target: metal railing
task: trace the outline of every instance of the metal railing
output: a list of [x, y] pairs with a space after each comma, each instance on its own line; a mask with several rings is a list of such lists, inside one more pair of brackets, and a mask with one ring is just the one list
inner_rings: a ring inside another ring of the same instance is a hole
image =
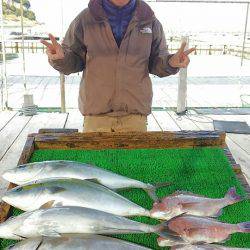
[[[219, 54], [230, 54], [242, 57], [241, 58], [241, 66], [243, 63], [244, 59], [250, 59], [250, 47], [247, 43], [247, 32], [249, 15], [250, 1], [236, 1], [224, 0], [226, 1], [218, 0], [149, 0], [146, 2], [151, 2], [158, 3], [156, 2], [175, 3], [179, 2], [182, 3], [188, 3], [192, 4], [195, 3], [228, 4], [240, 4], [246, 6], [246, 13], [244, 29], [243, 34], [242, 46], [227, 46], [229, 45], [215, 46], [210, 44], [206, 46], [202, 45], [195, 44], [195, 42], [190, 40], [189, 43], [191, 47], [195, 46], [197, 49], [196, 54], [202, 54], [204, 53], [208, 55]], [[0, 43], [1, 47], [3, 64], [2, 65], [2, 74], [1, 95], [2, 105], [8, 108], [8, 89], [6, 67], [6, 53], [8, 53], [8, 49], [14, 53], [18, 53], [22, 52], [23, 56], [23, 60], [25, 60], [25, 52], [35, 53], [39, 51], [45, 52], [45, 48], [41, 45], [36, 42], [32, 41], [26, 42], [23, 38], [23, 22], [21, 22], [22, 34], [22, 42], [14, 41], [6, 42], [4, 38], [3, 12], [2, 8], [2, 4], [0, 4], [0, 18], [2, 34], [2, 42]], [[60, 80], [61, 78], [61, 105], [62, 111], [65, 111], [65, 95], [64, 90], [65, 78], [61, 75]], [[172, 53], [177, 51], [179, 44], [175, 46], [175, 43], [169, 43], [169, 51]], [[25, 71], [25, 61], [23, 61], [24, 79], [24, 87], [26, 90]], [[63, 21], [63, 6], [60, 10], [62, 14], [62, 23]], [[23, 0], [21, 0], [20, 2], [21, 8]], [[21, 14], [22, 18], [23, 18], [22, 12]]]

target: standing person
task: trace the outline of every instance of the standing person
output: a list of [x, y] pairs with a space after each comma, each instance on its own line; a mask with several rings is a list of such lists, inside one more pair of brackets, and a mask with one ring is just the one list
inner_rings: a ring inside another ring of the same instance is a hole
[[180, 68], [186, 68], [190, 61], [188, 55], [195, 50], [194, 48], [184, 51], [185, 42], [176, 54], [169, 54], [162, 26], [147, 3], [141, 0], [90, 0], [88, 8], [82, 11], [72, 22], [61, 45], [56, 40], [53, 35], [49, 34], [51, 42], [41, 41], [47, 48], [49, 63], [57, 70], [67, 75], [83, 71], [79, 94], [79, 108], [84, 118], [84, 132], [97, 132], [146, 131], [147, 115], [151, 114], [152, 96], [152, 85], [149, 74], [153, 74], [160, 77], [166, 77], [177, 73]]

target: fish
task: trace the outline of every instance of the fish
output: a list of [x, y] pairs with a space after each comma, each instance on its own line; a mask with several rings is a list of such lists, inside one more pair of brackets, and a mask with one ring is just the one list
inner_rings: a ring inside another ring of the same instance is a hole
[[5, 250], [46, 250], [52, 250], [50, 249], [57, 250], [88, 250], [92, 249], [97, 250], [113, 250], [111, 249], [120, 250], [149, 250], [151, 249], [138, 245], [134, 244], [130, 242], [109, 237], [97, 235], [90, 235], [83, 237], [78, 237], [72, 238], [74, 237], [55, 238], [51, 237], [40, 237], [28, 239], [22, 241], [14, 245], [7, 247]]
[[154, 201], [158, 201], [158, 198], [156, 194], [156, 189], [162, 187], [172, 184], [168, 182], [164, 183], [159, 183], [155, 185], [149, 184], [123, 176], [101, 168], [87, 164], [78, 162], [70, 161], [61, 161], [48, 161], [25, 164], [9, 170], [5, 172], [2, 176], [5, 180], [18, 185], [22, 185], [40, 180], [54, 178], [71, 178], [85, 180], [90, 180], [101, 184], [113, 190], [125, 189], [134, 188], [139, 188], [145, 190]]
[[127, 218], [96, 210], [87, 208], [70, 206], [66, 206], [64, 207], [57, 207], [45, 209], [41, 209], [30, 212], [26, 212], [16, 217], [12, 217], [0, 224], [0, 238], [18, 240], [42, 236], [51, 237], [66, 237], [70, 235], [93, 234], [109, 235], [114, 234], [131, 234], [154, 233], [164, 237], [169, 237], [165, 232], [165, 222], [158, 225], [150, 225], [134, 221]]
[[211, 244], [202, 244], [200, 245], [185, 245], [175, 246], [171, 247], [171, 250], [249, 250], [249, 248], [241, 248], [229, 247], [221, 245]]
[[203, 217], [183, 214], [171, 219], [165, 225], [168, 229], [165, 230], [171, 235], [176, 237], [175, 240], [169, 238], [159, 237], [158, 240], [158, 245], [162, 247], [167, 246], [171, 246], [193, 244], [218, 243], [223, 243], [227, 241], [233, 233], [250, 233], [250, 222], [245, 222], [237, 224], [230, 224], [221, 222], [213, 218]]
[[152, 216], [163, 218], [166, 220], [168, 220], [177, 216], [184, 213], [186, 214], [207, 217], [217, 217], [221, 215], [224, 207], [231, 205], [238, 202], [242, 201], [242, 199], [236, 192], [236, 188], [232, 187], [223, 198], [217, 199], [208, 198], [203, 196], [198, 195], [188, 192], [178, 191], [169, 196], [166, 197], [159, 201], [154, 203], [152, 210], [150, 211]]
[[5, 202], [24, 211], [33, 211], [42, 208], [47, 208], [59, 206], [74, 206], [85, 207], [95, 209], [121, 216], [129, 217], [132, 216], [145, 216], [150, 217], [150, 211], [136, 204], [102, 185], [85, 180], [69, 179], [50, 179], [48, 180], [43, 180], [38, 182], [16, 187], [6, 192], [2, 199]]

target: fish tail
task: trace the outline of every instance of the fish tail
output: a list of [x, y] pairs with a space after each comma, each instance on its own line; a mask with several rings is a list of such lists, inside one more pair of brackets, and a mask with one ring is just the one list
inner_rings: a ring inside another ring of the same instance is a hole
[[161, 183], [156, 183], [152, 185], [150, 184], [147, 185], [147, 188], [144, 189], [153, 200], [153, 201], [158, 202], [161, 200], [157, 197], [156, 190], [159, 188], [165, 187], [171, 185], [171, 183], [169, 182], [163, 182]]
[[238, 232], [246, 233], [250, 233], [250, 220], [249, 222], [245, 222], [237, 224], [238, 228]]
[[144, 189], [150, 197], [154, 202], [158, 202], [159, 200], [159, 199], [156, 193], [156, 189], [153, 185], [149, 185], [147, 186], [149, 187]]
[[233, 187], [232, 188], [231, 187], [225, 196], [225, 198], [230, 200], [230, 202], [234, 203], [238, 202], [242, 200], [242, 197], [238, 195], [237, 194], [236, 189], [237, 188]]

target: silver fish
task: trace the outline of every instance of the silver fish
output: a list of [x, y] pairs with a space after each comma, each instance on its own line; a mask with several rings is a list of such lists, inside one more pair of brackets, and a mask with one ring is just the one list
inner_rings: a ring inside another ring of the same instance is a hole
[[127, 218], [92, 209], [79, 207], [66, 206], [64, 207], [57, 207], [53, 208], [36, 210], [32, 212], [27, 212], [16, 217], [9, 218], [9, 219], [0, 225], [0, 238], [14, 239], [17, 240], [42, 236], [55, 237], [60, 237], [72, 235], [89, 234], [102, 234], [106, 235], [115, 234], [120, 234], [155, 233], [166, 238], [168, 235], [164, 233], [165, 228], [163, 224], [155, 226], [141, 223], [127, 219]]
[[171, 247], [171, 250], [249, 250], [249, 248], [240, 248], [228, 247], [220, 245], [210, 244], [203, 244], [199, 245], [183, 245]]
[[138, 188], [144, 189], [152, 198], [154, 200], [158, 200], [155, 192], [156, 188], [169, 185], [169, 183], [161, 183], [155, 186], [153, 185], [144, 183], [140, 181], [116, 174], [110, 171], [87, 164], [82, 163], [78, 162], [68, 161], [43, 161], [45, 162], [40, 162], [21, 165], [13, 169], [9, 170], [4, 173], [2, 177], [8, 181], [15, 184], [20, 185], [39, 180], [51, 178], [71, 178], [85, 180], [91, 180], [99, 183], [111, 189], [115, 190], [119, 189]]
[[168, 227], [167, 233], [177, 238], [173, 240], [169, 238], [164, 238], [162, 237], [158, 238], [158, 246], [171, 246], [191, 244], [204, 243], [222, 243], [230, 238], [231, 234], [240, 232], [243, 233], [250, 233], [250, 222], [245, 222], [237, 224], [233, 224], [225, 223], [219, 221], [211, 218], [201, 217], [189, 215], [181, 215], [170, 220], [164, 225]]
[[63, 238], [43, 237], [33, 238], [21, 241], [15, 245], [6, 248], [5, 250], [52, 250], [50, 249], [57, 250], [91, 250], [89, 249], [98, 250], [114, 250], [112, 249], [119, 250], [151, 250], [148, 248], [125, 241], [109, 237], [96, 235], [89, 235], [89, 236], [78, 238]]
[[230, 188], [225, 197], [218, 199], [213, 199], [198, 195], [188, 192], [176, 192], [173, 194], [164, 198], [159, 202], [155, 202], [152, 210], [151, 211], [151, 215], [156, 217], [163, 218], [168, 220], [179, 215], [184, 213], [187, 214], [200, 216], [211, 217], [219, 217], [222, 213], [222, 209], [227, 206], [231, 205], [238, 202], [242, 200], [240, 196], [236, 194], [236, 188]]
[[45, 208], [60, 206], [74, 206], [85, 207], [103, 211], [117, 215], [129, 217], [130, 216], [150, 216], [150, 212], [142, 207], [132, 202], [111, 190], [101, 185], [85, 180], [68, 179], [58, 180], [57, 179], [51, 180], [50, 179], [37, 182], [37, 183], [20, 186], [6, 192], [2, 199], [5, 202], [24, 211], [31, 211], [36, 210], [42, 207]]

